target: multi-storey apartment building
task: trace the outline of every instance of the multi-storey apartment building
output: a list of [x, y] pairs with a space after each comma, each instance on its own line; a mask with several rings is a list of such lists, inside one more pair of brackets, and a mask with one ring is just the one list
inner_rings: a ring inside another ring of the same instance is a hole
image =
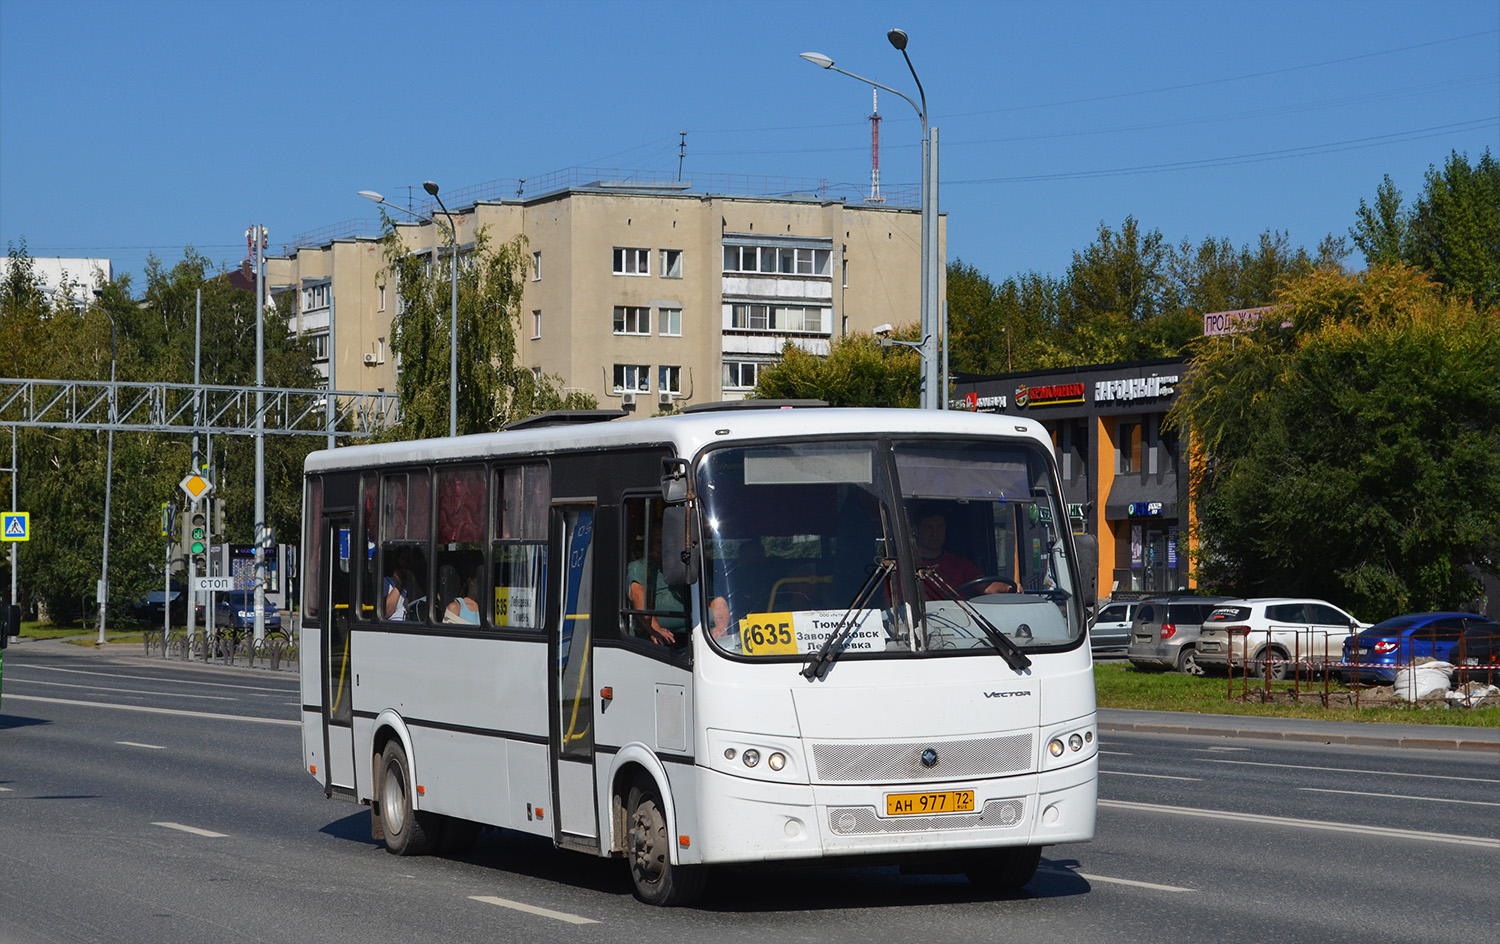
[[[444, 195], [456, 222], [461, 259], [482, 229], [493, 243], [524, 235], [528, 262], [518, 335], [519, 364], [563, 378], [565, 387], [594, 394], [602, 406], [621, 405], [643, 416], [674, 405], [744, 397], [787, 342], [824, 355], [835, 340], [852, 331], [869, 332], [875, 325], [918, 323], [920, 300], [920, 216], [917, 201], [887, 194], [887, 203], [850, 202], [824, 194], [766, 196], [693, 191], [691, 184], [596, 181], [561, 185], [531, 197]], [[268, 283], [278, 299], [292, 302], [291, 329], [312, 339], [325, 378], [332, 367], [334, 389], [393, 389], [398, 366], [390, 352], [391, 320], [396, 313], [397, 290], [385, 271], [382, 249], [374, 235], [325, 231], [268, 260]], [[414, 209], [422, 221], [397, 225], [412, 252], [431, 252], [446, 267], [449, 238], [425, 205]]]

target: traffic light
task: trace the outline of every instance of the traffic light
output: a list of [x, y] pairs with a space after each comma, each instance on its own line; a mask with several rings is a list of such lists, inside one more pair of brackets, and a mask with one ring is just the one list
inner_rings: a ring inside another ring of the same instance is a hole
[[188, 550], [199, 573], [206, 575], [207, 552], [208, 546], [208, 526], [206, 514], [196, 510], [191, 514]]

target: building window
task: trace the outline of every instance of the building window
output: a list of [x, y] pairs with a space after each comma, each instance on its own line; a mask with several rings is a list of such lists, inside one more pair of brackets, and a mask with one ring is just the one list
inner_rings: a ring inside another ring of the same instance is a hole
[[320, 284], [308, 286], [303, 289], [303, 303], [302, 307], [304, 311], [329, 307], [331, 297], [331, 285], [325, 282]]
[[650, 276], [650, 261], [651, 253], [649, 249], [641, 248], [630, 248], [614, 247], [613, 252], [613, 271], [616, 275]]
[[1116, 447], [1117, 465], [1116, 469], [1117, 473], [1141, 472], [1141, 424], [1137, 421], [1119, 423], [1117, 427]]
[[682, 310], [677, 308], [663, 308], [658, 310], [658, 328], [661, 336], [680, 337], [682, 333]]
[[531, 339], [536, 340], [542, 338], [542, 314], [541, 310], [534, 310], [532, 313], [532, 330]]
[[786, 306], [775, 306], [752, 304], [732, 304], [730, 326], [735, 329], [759, 331], [826, 333], [831, 320], [824, 314], [830, 310], [822, 307]]
[[320, 333], [307, 335], [313, 344], [313, 359], [316, 361], [327, 361], [329, 356], [329, 336], [325, 331]]
[[615, 364], [613, 369], [614, 385], [614, 391], [649, 392], [649, 365]]
[[533, 270], [532, 281], [540, 281], [542, 277], [542, 253], [536, 250], [532, 255]]
[[386, 310], [387, 299], [386, 292], [386, 286], [382, 284], [383, 285], [378, 286], [378, 308], [377, 310], [382, 312]]
[[619, 335], [650, 335], [650, 309], [646, 307], [620, 306], [615, 306], [613, 310], [613, 318], [614, 334]]
[[758, 373], [763, 365], [758, 362], [748, 361], [725, 361], [723, 367], [723, 387], [727, 389], [746, 389], [755, 387], [758, 377]]
[[749, 272], [770, 274], [831, 277], [832, 250], [790, 247], [752, 246], [724, 246], [724, 272]]
[[681, 394], [681, 366], [666, 366], [658, 366], [658, 391], [664, 393]]
[[660, 273], [662, 278], [682, 278], [682, 251], [674, 249], [664, 249], [660, 251], [661, 267]]

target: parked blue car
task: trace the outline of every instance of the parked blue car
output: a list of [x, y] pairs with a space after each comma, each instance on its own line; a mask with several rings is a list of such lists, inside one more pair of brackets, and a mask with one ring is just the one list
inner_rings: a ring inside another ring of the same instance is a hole
[[[1343, 674], [1346, 681], [1377, 682], [1394, 682], [1397, 670], [1419, 658], [1426, 657], [1450, 662], [1453, 649], [1467, 628], [1489, 622], [1488, 618], [1471, 613], [1449, 612], [1436, 612], [1403, 615], [1388, 619], [1349, 637], [1344, 644], [1343, 660], [1346, 664]], [[1357, 668], [1350, 663], [1360, 663]]]
[[[233, 591], [219, 595], [216, 608], [215, 623], [216, 627], [241, 632], [252, 631], [254, 626], [254, 593], [250, 591]], [[274, 603], [268, 599], [265, 603], [264, 627], [268, 631], [276, 631], [281, 629], [281, 617]]]

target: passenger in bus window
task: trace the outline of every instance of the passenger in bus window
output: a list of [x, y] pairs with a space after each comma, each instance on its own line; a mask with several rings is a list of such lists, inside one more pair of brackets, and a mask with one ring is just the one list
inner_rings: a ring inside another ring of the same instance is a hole
[[[970, 559], [945, 549], [948, 525], [946, 514], [940, 506], [930, 505], [918, 508], [915, 515], [915, 542], [921, 568], [933, 571], [940, 580], [956, 591], [986, 575]], [[929, 578], [923, 581], [925, 598], [929, 600], [946, 599], [947, 595], [936, 581]], [[1003, 581], [996, 580], [976, 589], [985, 594], [1013, 591], [1014, 587]]]
[[[659, 529], [647, 556], [632, 560], [627, 568], [628, 596], [630, 607], [634, 610], [685, 612], [686, 605], [683, 588], [676, 588], [667, 584], [661, 572]], [[687, 627], [684, 617], [642, 613], [634, 616], [633, 621], [637, 635], [663, 645], [674, 646], [679, 645], [678, 635]]]
[[443, 599], [451, 599], [444, 611], [443, 623], [478, 625], [481, 620], [476, 600], [478, 583], [476, 576], [470, 575], [462, 588], [459, 587], [460, 579], [457, 569], [445, 564], [440, 580], [447, 579], [452, 581], [445, 586]]
[[[754, 538], [741, 542], [733, 559], [721, 558], [715, 560], [715, 583], [716, 593], [709, 603], [712, 620], [710, 631], [715, 638], [729, 636], [734, 628], [732, 613], [737, 613], [740, 618], [765, 608], [769, 592], [768, 587], [767, 557], [761, 539]], [[731, 594], [737, 604], [732, 607], [729, 601]]]
[[384, 602], [384, 618], [391, 621], [405, 621], [406, 615], [407, 597], [399, 563], [392, 563], [383, 584]]

